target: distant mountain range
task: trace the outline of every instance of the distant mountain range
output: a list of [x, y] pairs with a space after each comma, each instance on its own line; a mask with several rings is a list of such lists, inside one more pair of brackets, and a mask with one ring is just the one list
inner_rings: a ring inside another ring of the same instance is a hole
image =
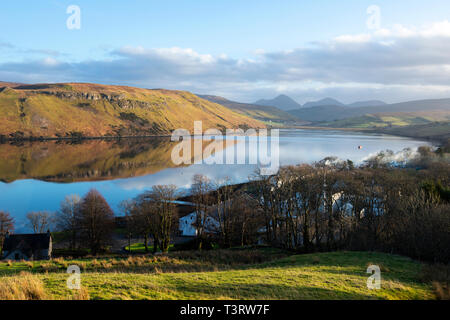
[[327, 106], [333, 106], [358, 107], [364, 107], [386, 105], [386, 103], [382, 101], [378, 100], [359, 101], [347, 105], [335, 99], [331, 98], [326, 98], [316, 101], [307, 102], [303, 106], [291, 98], [285, 95], [280, 95], [275, 98], [268, 100], [263, 99], [255, 102], [254, 104], [259, 105], [270, 106], [275, 107], [281, 110], [287, 111], [296, 110], [302, 108], [307, 108]]
[[220, 104], [234, 111], [246, 116], [268, 123], [286, 123], [290, 122], [301, 123], [301, 120], [295, 116], [277, 108], [272, 106], [267, 106], [263, 105], [242, 103], [229, 100], [225, 98], [219, 96], [209, 95], [197, 95], [201, 98], [209, 101], [215, 103]]
[[397, 113], [409, 113], [440, 110], [438, 111], [450, 112], [450, 99], [435, 99], [433, 100], [422, 100], [405, 102], [392, 104], [388, 104], [373, 106], [353, 107], [332, 105], [324, 106], [318, 106], [306, 108], [302, 108], [295, 110], [290, 110], [289, 113], [303, 120], [314, 122], [328, 122], [351, 118], [359, 117], [370, 114]]
[[280, 95], [276, 97], [276, 98], [268, 100], [263, 99], [259, 100], [254, 103], [256, 105], [268, 106], [275, 107], [281, 110], [288, 111], [286, 110], [291, 110], [301, 108], [301, 105], [299, 104], [291, 98], [285, 95]]

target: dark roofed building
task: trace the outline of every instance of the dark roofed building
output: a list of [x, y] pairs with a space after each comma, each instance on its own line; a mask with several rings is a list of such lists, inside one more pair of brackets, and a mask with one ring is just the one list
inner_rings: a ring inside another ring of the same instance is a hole
[[12, 260], [44, 260], [51, 259], [52, 247], [52, 238], [50, 232], [40, 234], [6, 234], [3, 245], [3, 259]]

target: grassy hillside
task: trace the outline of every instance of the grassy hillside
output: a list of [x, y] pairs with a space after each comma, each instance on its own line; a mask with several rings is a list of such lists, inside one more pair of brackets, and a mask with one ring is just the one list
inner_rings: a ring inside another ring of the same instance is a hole
[[446, 122], [435, 122], [427, 124], [421, 125], [417, 125], [398, 127], [391, 127], [380, 129], [384, 133], [412, 137], [425, 139], [436, 140], [440, 140], [443, 144], [448, 146], [450, 141], [450, 121]]
[[445, 111], [429, 110], [431, 111], [396, 113], [387, 113], [369, 114], [359, 117], [351, 118], [329, 122], [321, 123], [321, 126], [325, 126], [345, 128], [368, 128], [379, 127], [381, 128], [386, 127], [401, 126], [424, 125], [439, 121], [450, 121], [450, 111]]
[[59, 84], [13, 85], [11, 87], [4, 85], [0, 90], [0, 135], [8, 136], [12, 134], [19, 138], [23, 136], [46, 137], [69, 136], [73, 135], [94, 136], [141, 135], [166, 134], [177, 128], [184, 128], [192, 131], [194, 121], [203, 121], [203, 128], [235, 128], [240, 126], [257, 128], [264, 127], [262, 123], [219, 105], [200, 98], [190, 92], [162, 90], [151, 90], [120, 86], [109, 86], [94, 84], [72, 83]]
[[205, 95], [198, 96], [209, 101], [220, 104], [241, 114], [264, 122], [268, 124], [278, 124], [298, 122], [303, 122], [299, 118], [275, 107], [252, 104], [241, 103], [233, 101], [228, 100], [222, 97], [217, 96]]
[[[48, 297], [56, 299], [68, 299], [74, 294], [66, 288], [66, 281], [68, 276], [65, 272], [67, 266], [73, 264], [82, 265], [82, 285], [92, 299], [284, 299], [435, 299], [431, 284], [421, 281], [422, 265], [405, 257], [378, 253], [358, 252], [338, 252], [288, 256], [282, 253], [265, 251], [222, 250], [209, 252], [187, 252], [173, 253], [168, 256], [137, 256], [128, 258], [105, 258], [77, 260], [66, 260], [58, 259], [48, 262], [0, 263], [0, 274], [3, 274], [3, 281], [9, 281], [14, 273], [25, 270], [35, 273], [36, 281], [41, 282]], [[372, 264], [380, 266], [381, 270], [382, 282], [380, 290], [367, 290], [367, 267]]]

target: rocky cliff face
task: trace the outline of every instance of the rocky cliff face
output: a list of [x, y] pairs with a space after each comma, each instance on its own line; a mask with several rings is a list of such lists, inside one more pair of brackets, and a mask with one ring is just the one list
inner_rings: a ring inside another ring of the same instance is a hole
[[59, 97], [60, 99], [77, 100], [98, 101], [103, 100], [113, 104], [117, 104], [121, 108], [125, 109], [142, 108], [147, 108], [152, 106], [152, 104], [148, 102], [136, 100], [126, 99], [126, 94], [118, 94], [116, 95], [100, 93], [80, 92], [69, 92], [47, 91], [31, 91], [32, 93], [37, 94], [42, 94]]

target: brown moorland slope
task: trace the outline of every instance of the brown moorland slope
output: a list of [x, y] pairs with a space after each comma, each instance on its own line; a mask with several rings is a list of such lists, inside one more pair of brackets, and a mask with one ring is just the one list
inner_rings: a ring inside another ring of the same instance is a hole
[[154, 90], [122, 86], [113, 86], [96, 84], [80, 83], [36, 84], [31, 85], [0, 83], [0, 134], [7, 138], [42, 137], [46, 138], [80, 136], [91, 137], [116, 136], [163, 135], [179, 128], [193, 130], [194, 121], [202, 121], [204, 130], [211, 128], [219, 129], [244, 127], [261, 128], [265, 126], [262, 122], [237, 113], [221, 105], [200, 98], [190, 92], [158, 89]]

